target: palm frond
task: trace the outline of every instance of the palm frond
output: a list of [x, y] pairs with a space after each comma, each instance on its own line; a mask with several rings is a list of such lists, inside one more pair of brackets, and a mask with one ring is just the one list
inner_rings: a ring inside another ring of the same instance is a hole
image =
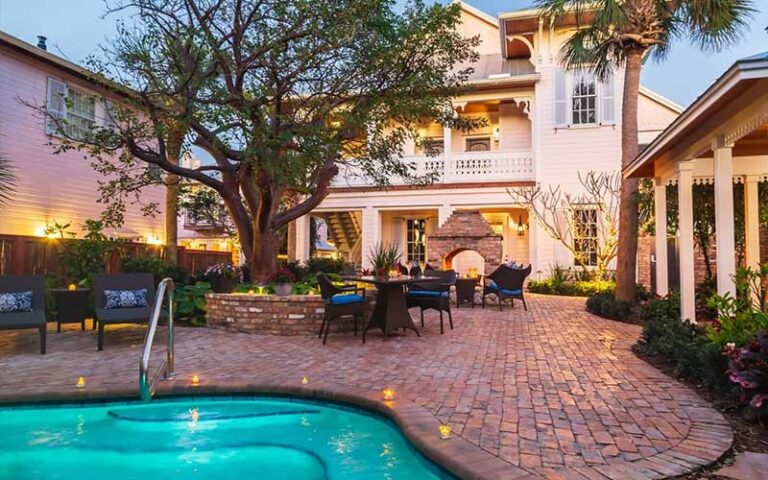
[[17, 178], [15, 174], [15, 168], [7, 157], [0, 155], [0, 205], [2, 205], [8, 201], [15, 190]]
[[676, 16], [678, 21], [684, 26], [693, 43], [706, 52], [718, 51], [735, 43], [749, 29], [749, 21], [755, 12], [753, 0], [687, 0], [682, 2]]

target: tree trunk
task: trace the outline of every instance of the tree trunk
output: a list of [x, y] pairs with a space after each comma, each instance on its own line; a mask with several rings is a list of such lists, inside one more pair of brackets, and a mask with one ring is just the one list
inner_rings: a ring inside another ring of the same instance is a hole
[[[618, 249], [616, 280], [616, 300], [634, 301], [636, 286], [636, 268], [639, 225], [638, 218], [639, 212], [638, 179], [623, 179], [621, 186]], [[626, 167], [637, 155], [639, 151], [638, 126], [638, 100], [642, 62], [642, 50], [630, 50], [627, 55], [622, 108], [622, 168]]]
[[[178, 264], [178, 195], [180, 176], [169, 173], [166, 176], [166, 199], [165, 228], [165, 246], [164, 253], [166, 262], [172, 264]], [[178, 128], [171, 128], [169, 133], [167, 142], [167, 160], [174, 165], [178, 165], [183, 137], [184, 133]]]
[[277, 270], [278, 264], [278, 256], [281, 239], [279, 233], [268, 231], [260, 231], [256, 225], [254, 225], [253, 243], [251, 248], [252, 256], [248, 260], [252, 282], [266, 283], [271, 275]]

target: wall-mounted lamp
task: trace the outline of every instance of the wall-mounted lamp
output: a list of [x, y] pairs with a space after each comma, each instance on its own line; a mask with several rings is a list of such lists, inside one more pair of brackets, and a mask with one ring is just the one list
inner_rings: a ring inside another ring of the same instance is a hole
[[493, 135], [494, 141], [498, 143], [500, 140], [500, 127], [496, 126], [493, 131]]
[[521, 214], [519, 216], [517, 226], [517, 232], [518, 236], [523, 236], [525, 233], [526, 225], [523, 223]]

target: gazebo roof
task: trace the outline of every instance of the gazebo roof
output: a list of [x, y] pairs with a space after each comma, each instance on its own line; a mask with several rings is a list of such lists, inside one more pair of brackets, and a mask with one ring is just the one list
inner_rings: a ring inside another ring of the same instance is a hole
[[711, 139], [715, 136], [721, 136], [726, 142], [734, 145], [734, 156], [768, 154], [768, 52], [763, 52], [737, 61], [650, 144], [623, 171], [624, 177], [645, 177], [654, 176], [656, 162], [672, 161], [711, 156]]

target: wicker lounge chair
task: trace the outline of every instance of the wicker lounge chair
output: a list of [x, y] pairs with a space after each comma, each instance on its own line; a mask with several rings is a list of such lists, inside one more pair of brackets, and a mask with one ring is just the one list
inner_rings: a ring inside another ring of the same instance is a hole
[[531, 273], [531, 265], [523, 269], [511, 268], [503, 264], [487, 277], [486, 282], [489, 278], [493, 283], [486, 283], [483, 289], [482, 303], [483, 309], [485, 306], [485, 298], [489, 295], [496, 295], [498, 299], [499, 309], [503, 311], [503, 303], [509, 299], [512, 307], [514, 307], [514, 299], [518, 299], [522, 300], [525, 310], [527, 310], [527, 305], [524, 296], [524, 292], [523, 288], [525, 280]]
[[352, 316], [354, 323], [354, 334], [357, 335], [357, 325], [358, 317], [362, 322], [364, 317], [365, 297], [365, 288], [358, 288], [353, 285], [346, 285], [341, 288], [333, 285], [325, 273], [320, 272], [317, 276], [322, 298], [324, 301], [324, 316], [318, 338], [323, 338], [323, 344], [326, 343], [331, 321], [337, 318], [347, 316]]
[[46, 354], [46, 332], [47, 326], [45, 312], [45, 281], [43, 275], [9, 275], [0, 277], [0, 293], [32, 292], [32, 310], [24, 312], [14, 312], [0, 313], [0, 330], [38, 329], [40, 338], [40, 354]]
[[450, 288], [456, 284], [457, 273], [453, 270], [440, 271], [436, 270], [425, 270], [424, 276], [429, 277], [437, 277], [440, 279], [435, 281], [426, 283], [420, 283], [412, 285], [406, 296], [406, 301], [408, 308], [420, 307], [421, 326], [424, 327], [424, 311], [431, 309], [438, 311], [440, 315], [440, 327], [441, 335], [444, 331], [443, 312], [447, 312], [448, 315], [450, 328], [453, 329], [452, 316], [450, 305]]

